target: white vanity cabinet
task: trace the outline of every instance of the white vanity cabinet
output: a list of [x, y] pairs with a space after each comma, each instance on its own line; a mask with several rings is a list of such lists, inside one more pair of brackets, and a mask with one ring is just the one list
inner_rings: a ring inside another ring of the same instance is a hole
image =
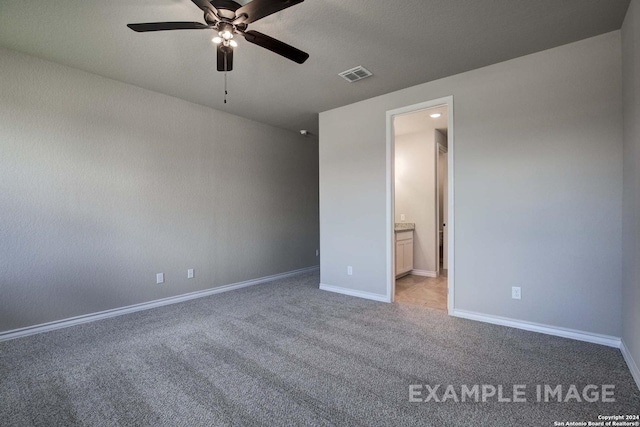
[[396, 262], [396, 277], [409, 273], [413, 268], [413, 246], [414, 248], [413, 230], [406, 231], [395, 232], [396, 248], [395, 256]]

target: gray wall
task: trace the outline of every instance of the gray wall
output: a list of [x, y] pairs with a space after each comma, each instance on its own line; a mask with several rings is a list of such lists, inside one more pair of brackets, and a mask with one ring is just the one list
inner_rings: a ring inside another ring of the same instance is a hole
[[[315, 251], [318, 246], [318, 165], [317, 140], [107, 79], [0, 48], [0, 284], [0, 331], [8, 330], [205, 289], [317, 265]], [[165, 284], [155, 285], [155, 273], [165, 272]], [[195, 268], [195, 279], [187, 280], [186, 269]]]
[[[320, 114], [320, 199], [321, 283], [381, 295], [386, 293], [385, 143], [386, 111], [447, 96], [454, 95], [455, 165], [455, 308], [602, 334], [621, 336], [621, 267], [622, 129], [620, 32], [619, 31], [384, 95]], [[522, 301], [511, 300], [511, 289], [513, 285], [522, 286]], [[346, 276], [346, 265], [353, 265], [353, 276]]]
[[624, 140], [623, 230], [623, 316], [622, 339], [634, 359], [636, 364], [640, 364], [640, 175], [640, 29], [640, 1], [632, 0], [622, 30], [623, 80]]

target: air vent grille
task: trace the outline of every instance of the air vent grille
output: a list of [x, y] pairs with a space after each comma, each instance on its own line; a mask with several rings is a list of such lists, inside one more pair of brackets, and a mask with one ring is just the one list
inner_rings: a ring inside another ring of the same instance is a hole
[[339, 72], [339, 76], [340, 76], [349, 82], [354, 82], [369, 77], [373, 75], [370, 71], [361, 66], [357, 67], [353, 68], [340, 73]]

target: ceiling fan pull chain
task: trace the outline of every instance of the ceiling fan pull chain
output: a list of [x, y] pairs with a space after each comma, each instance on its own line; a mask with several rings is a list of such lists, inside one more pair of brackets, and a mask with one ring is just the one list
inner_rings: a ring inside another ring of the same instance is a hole
[[[227, 86], [227, 71], [225, 71], [224, 78], [224, 83], [225, 87], [224, 94], [224, 102], [226, 105], [227, 101], [227, 93], [228, 95]], [[225, 58], [225, 69], [226, 67], [226, 56]]]
[[224, 56], [224, 70], [225, 68], [224, 77], [224, 104], [228, 103], [227, 102], [227, 97], [228, 93], [227, 88], [227, 72], [228, 68], [227, 63], [227, 54], [225, 51]]

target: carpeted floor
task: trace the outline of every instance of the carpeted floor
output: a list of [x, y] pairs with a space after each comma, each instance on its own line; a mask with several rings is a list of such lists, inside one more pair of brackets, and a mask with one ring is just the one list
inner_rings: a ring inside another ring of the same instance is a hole
[[[348, 426], [553, 426], [555, 421], [597, 421], [598, 415], [639, 414], [640, 394], [618, 349], [448, 317], [445, 312], [406, 305], [379, 303], [317, 290], [319, 275], [312, 273], [179, 304], [0, 343], [0, 426], [146, 425], [165, 426], [341, 425]], [[504, 396], [512, 397], [512, 384], [525, 385], [527, 403], [499, 402], [495, 396], [484, 402], [455, 402], [450, 394], [447, 402], [409, 402], [409, 385], [423, 384], [423, 400], [428, 394], [424, 386], [443, 385], [436, 394], [440, 400], [448, 384], [460, 398], [461, 385], [504, 386]], [[615, 385], [614, 403], [537, 402], [534, 389], [538, 385], [563, 385], [565, 393], [574, 384], [580, 392], [587, 385]]]

